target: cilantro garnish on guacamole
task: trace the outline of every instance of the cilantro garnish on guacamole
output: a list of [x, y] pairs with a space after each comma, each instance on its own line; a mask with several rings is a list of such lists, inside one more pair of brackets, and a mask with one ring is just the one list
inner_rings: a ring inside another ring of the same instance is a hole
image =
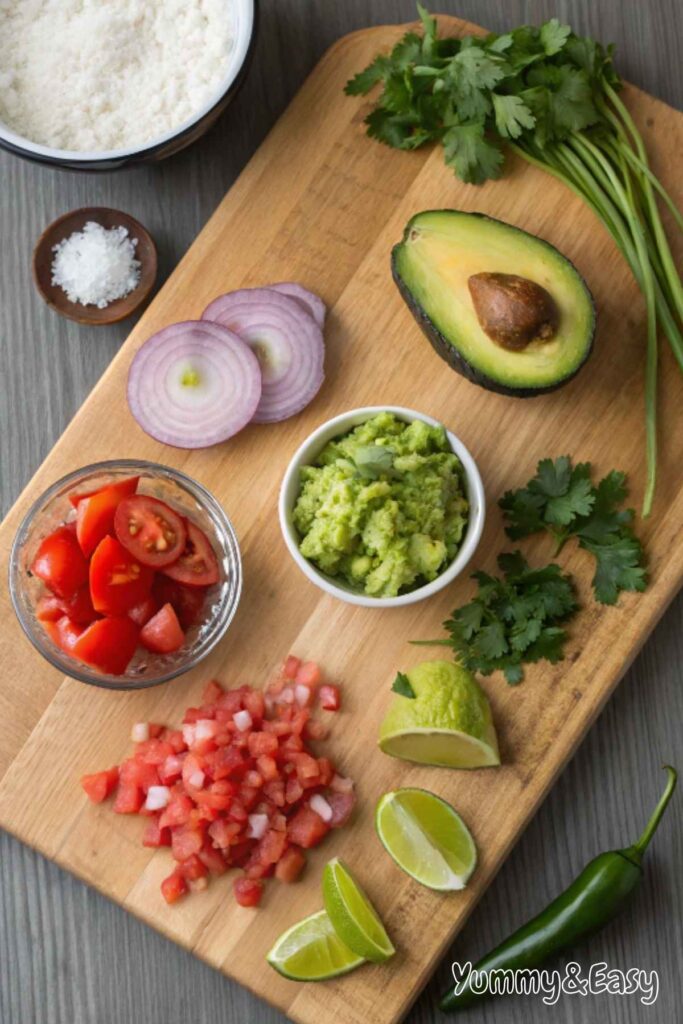
[[463, 466], [450, 447], [443, 426], [433, 427], [419, 420], [408, 423], [387, 412], [378, 414], [324, 447], [313, 465], [302, 467], [300, 493], [293, 511], [293, 522], [301, 537], [300, 552], [326, 574], [374, 597], [393, 597], [432, 581], [450, 564], [459, 549], [468, 521], [468, 502], [465, 495]]

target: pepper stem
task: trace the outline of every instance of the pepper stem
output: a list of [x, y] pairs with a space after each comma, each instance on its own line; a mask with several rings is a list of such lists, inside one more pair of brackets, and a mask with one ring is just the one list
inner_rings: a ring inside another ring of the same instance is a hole
[[676, 786], [677, 780], [677, 772], [672, 766], [663, 766], [669, 777], [666, 787], [646, 827], [638, 841], [631, 847], [631, 851], [640, 859], [643, 855], [657, 828], [669, 802]]

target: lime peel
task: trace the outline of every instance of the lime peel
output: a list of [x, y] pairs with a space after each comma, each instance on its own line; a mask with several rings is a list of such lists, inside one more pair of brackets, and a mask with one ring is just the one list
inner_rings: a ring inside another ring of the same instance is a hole
[[279, 973], [290, 980], [301, 981], [320, 981], [340, 976], [352, 970], [364, 962], [364, 958], [351, 951], [338, 936], [327, 913], [323, 909], [296, 923], [281, 935], [266, 956], [267, 962]]
[[477, 855], [474, 841], [466, 825], [451, 805], [436, 795], [420, 789], [400, 789], [386, 794], [378, 801], [375, 819], [377, 833], [386, 850], [399, 867], [421, 884], [438, 891], [451, 891], [463, 889], [476, 867]]
[[350, 949], [367, 960], [375, 962], [384, 962], [396, 952], [376, 910], [345, 864], [339, 858], [335, 858], [326, 865], [323, 875], [323, 894], [325, 909], [338, 935]]

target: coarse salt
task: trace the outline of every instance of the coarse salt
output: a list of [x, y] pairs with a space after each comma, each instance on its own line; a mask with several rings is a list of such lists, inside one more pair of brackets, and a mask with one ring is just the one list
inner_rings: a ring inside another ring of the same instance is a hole
[[75, 232], [53, 247], [52, 284], [62, 288], [71, 302], [83, 305], [93, 305], [103, 309], [112, 302], [127, 295], [137, 287], [140, 279], [140, 263], [135, 257], [136, 239], [129, 238], [128, 230], [121, 226], [106, 229], [99, 223], [88, 221], [81, 232]]

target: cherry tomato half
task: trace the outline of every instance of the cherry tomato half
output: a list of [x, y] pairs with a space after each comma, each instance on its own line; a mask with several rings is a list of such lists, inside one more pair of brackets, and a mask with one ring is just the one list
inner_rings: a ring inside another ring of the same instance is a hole
[[160, 573], [154, 581], [152, 589], [153, 596], [158, 601], [159, 606], [169, 603], [175, 611], [182, 629], [186, 630], [200, 621], [205, 602], [206, 588], [198, 586], [187, 586]]
[[87, 664], [106, 673], [117, 675], [124, 673], [136, 649], [140, 628], [126, 616], [99, 619], [86, 628], [74, 644], [72, 651], [75, 657]]
[[158, 653], [170, 653], [179, 649], [183, 645], [185, 638], [174, 610], [170, 604], [165, 604], [143, 627], [140, 634], [140, 641], [148, 650]]
[[144, 626], [156, 613], [160, 607], [160, 603], [152, 593], [146, 599], [129, 609], [128, 616], [140, 627]]
[[[94, 608], [101, 613], [112, 615], [123, 615], [148, 597], [150, 593], [154, 575], [153, 570], [143, 565], [113, 537], [107, 535], [99, 544], [92, 556], [89, 573], [91, 598]], [[132, 620], [127, 620], [133, 625]]]
[[139, 477], [132, 477], [119, 481], [114, 484], [92, 491], [69, 494], [69, 501], [75, 509], [83, 499], [92, 497], [102, 491], [110, 488], [114, 488], [118, 489], [119, 495], [119, 500], [132, 494], [134, 494], [137, 488]]
[[181, 556], [186, 545], [187, 531], [183, 518], [165, 503], [153, 497], [145, 495], [132, 495], [119, 503], [114, 519], [114, 530], [119, 541], [128, 551], [144, 565], [159, 569], [172, 564]]
[[42, 541], [31, 569], [34, 575], [38, 576], [58, 597], [69, 599], [88, 580], [88, 564], [79, 546], [74, 525], [60, 527]]
[[[89, 495], [83, 495], [78, 498], [76, 527], [78, 540], [84, 555], [90, 556], [103, 538], [108, 534], [113, 532], [115, 513], [122, 500], [135, 493], [139, 477], [134, 477], [123, 480], [107, 486]], [[72, 496], [72, 503], [79, 496]]]
[[36, 606], [36, 617], [42, 621], [57, 622], [62, 616], [67, 616], [72, 622], [80, 624], [88, 624], [98, 618], [98, 614], [92, 604], [88, 585], [84, 584], [68, 599], [61, 598], [53, 594], [46, 594], [39, 599]]
[[219, 578], [219, 569], [218, 562], [209, 540], [203, 531], [190, 521], [186, 519], [187, 538], [184, 550], [176, 562], [162, 570], [164, 574], [181, 583], [193, 586], [208, 586], [216, 583]]
[[69, 654], [73, 653], [76, 644], [84, 631], [84, 627], [71, 621], [68, 617], [63, 615], [59, 620], [51, 622], [44, 622], [44, 629], [53, 641], [60, 649]]

